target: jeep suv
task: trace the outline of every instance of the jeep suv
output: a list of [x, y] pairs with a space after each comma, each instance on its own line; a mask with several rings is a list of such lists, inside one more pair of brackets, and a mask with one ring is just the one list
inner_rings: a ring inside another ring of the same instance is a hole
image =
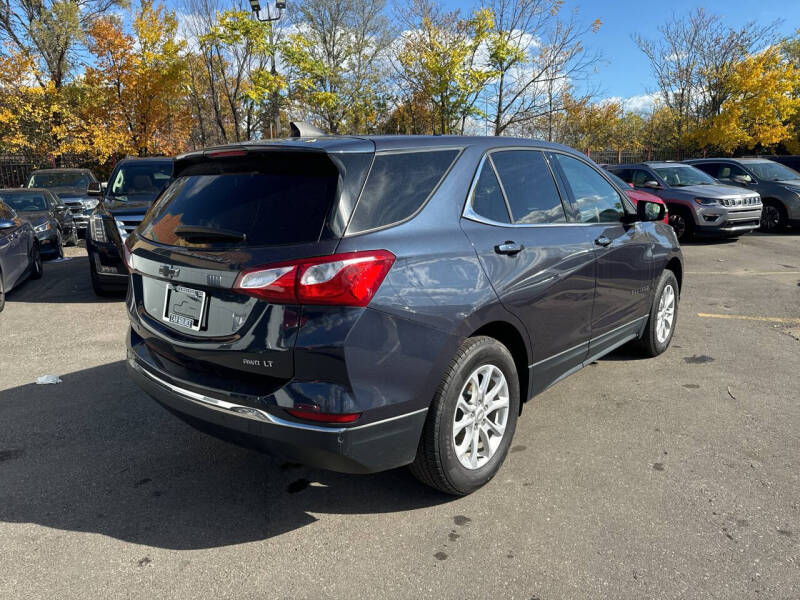
[[680, 241], [690, 240], [694, 234], [737, 236], [757, 229], [760, 224], [762, 205], [759, 193], [722, 184], [702, 171], [687, 164], [671, 162], [646, 162], [638, 164], [609, 166], [607, 169], [635, 187], [658, 196], [667, 204], [670, 222]]
[[742, 187], [759, 193], [762, 198], [763, 208], [761, 219], [761, 230], [772, 233], [779, 232], [789, 225], [796, 226], [800, 225], [800, 173], [782, 164], [763, 158], [712, 158], [685, 161], [715, 178], [725, 184]]
[[674, 231], [663, 222], [664, 206], [641, 200], [636, 208], [600, 168], [573, 150], [555, 144], [506, 138], [393, 136], [322, 137], [250, 142], [184, 154], [175, 160], [174, 180], [124, 245], [130, 278], [127, 306], [130, 319], [127, 365], [137, 383], [171, 412], [204, 431], [312, 465], [344, 472], [369, 473], [410, 464], [418, 479], [450, 494], [467, 494], [484, 484], [497, 472], [511, 444], [522, 402], [623, 344], [636, 340], [648, 357], [665, 351], [675, 330], [683, 259]]

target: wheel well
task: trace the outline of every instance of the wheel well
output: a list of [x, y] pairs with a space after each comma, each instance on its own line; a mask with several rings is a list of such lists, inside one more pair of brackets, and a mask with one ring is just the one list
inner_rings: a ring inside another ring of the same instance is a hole
[[678, 258], [671, 258], [668, 262], [665, 269], [670, 270], [674, 273], [680, 290], [682, 286], [682, 277], [683, 275], [682, 266]]
[[479, 336], [486, 336], [491, 337], [499, 341], [508, 349], [512, 356], [518, 373], [521, 402], [520, 403], [520, 412], [522, 408], [522, 404], [528, 400], [529, 373], [528, 368], [529, 363], [526, 345], [522, 336], [516, 327], [508, 322], [497, 321], [485, 325], [472, 333], [470, 337]]

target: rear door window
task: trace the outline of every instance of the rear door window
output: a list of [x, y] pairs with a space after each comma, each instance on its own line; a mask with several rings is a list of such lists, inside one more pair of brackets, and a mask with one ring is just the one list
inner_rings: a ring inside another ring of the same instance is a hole
[[474, 189], [471, 201], [472, 210], [478, 215], [495, 222], [506, 223], [511, 222], [504, 196], [490, 161], [486, 160], [483, 165], [479, 178]]
[[491, 158], [498, 172], [511, 212], [514, 224], [544, 224], [566, 222], [566, 217], [559, 193], [549, 167], [541, 151], [525, 150], [493, 152]]
[[348, 228], [348, 233], [353, 234], [380, 228], [399, 223], [409, 218], [421, 209], [460, 153], [457, 149], [438, 150], [388, 153], [377, 154]]

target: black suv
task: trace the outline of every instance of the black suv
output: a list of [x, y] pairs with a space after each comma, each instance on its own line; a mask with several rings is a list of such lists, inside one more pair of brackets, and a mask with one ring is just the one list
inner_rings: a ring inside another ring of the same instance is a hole
[[664, 205], [641, 201], [636, 209], [608, 175], [583, 156], [565, 146], [509, 138], [378, 136], [374, 137], [325, 137], [239, 144], [181, 155], [175, 161], [174, 180], [125, 244], [131, 279], [127, 301], [131, 325], [127, 360], [131, 376], [156, 400], [187, 422], [223, 438], [263, 448], [301, 462], [344, 472], [373, 472], [409, 464], [420, 480], [446, 492], [466, 495], [495, 475], [508, 451], [523, 401], [623, 344], [637, 340], [647, 357], [665, 351], [675, 330], [683, 261], [674, 232], [664, 222]]
[[89, 232], [86, 237], [86, 245], [89, 261], [91, 282], [95, 293], [101, 296], [124, 292], [128, 283], [128, 272], [123, 260], [122, 245], [129, 233], [139, 225], [150, 206], [171, 180], [173, 159], [164, 157], [147, 158], [126, 158], [117, 163], [111, 175], [106, 191], [102, 194], [98, 184], [89, 191], [99, 196], [100, 200], [89, 220]]

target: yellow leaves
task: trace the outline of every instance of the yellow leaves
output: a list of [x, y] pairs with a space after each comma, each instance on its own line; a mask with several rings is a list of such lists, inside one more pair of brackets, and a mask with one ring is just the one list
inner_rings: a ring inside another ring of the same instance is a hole
[[752, 55], [739, 62], [735, 67], [728, 83], [728, 99], [723, 103], [719, 113], [705, 120], [692, 135], [696, 145], [715, 147], [725, 152], [732, 152], [740, 147], [751, 149], [757, 146], [772, 146], [790, 139], [795, 133], [789, 121], [800, 111], [800, 99], [797, 95], [800, 87], [800, 75], [793, 64], [782, 59], [778, 48], [772, 47], [758, 54]]
[[177, 22], [174, 13], [148, 0], [143, 0], [135, 16], [132, 35], [125, 33], [120, 23], [112, 18], [99, 18], [90, 30], [90, 49], [96, 58], [96, 65], [86, 69], [84, 83], [88, 89], [82, 105], [83, 138], [101, 162], [116, 154], [176, 153], [183, 149], [191, 126], [191, 117], [182, 99], [187, 67], [183, 52], [186, 43], [176, 38]]
[[593, 33], [597, 33], [599, 31], [603, 24], [601, 19], [599, 18], [598, 18], [594, 20], [592, 24], [591, 29]]

